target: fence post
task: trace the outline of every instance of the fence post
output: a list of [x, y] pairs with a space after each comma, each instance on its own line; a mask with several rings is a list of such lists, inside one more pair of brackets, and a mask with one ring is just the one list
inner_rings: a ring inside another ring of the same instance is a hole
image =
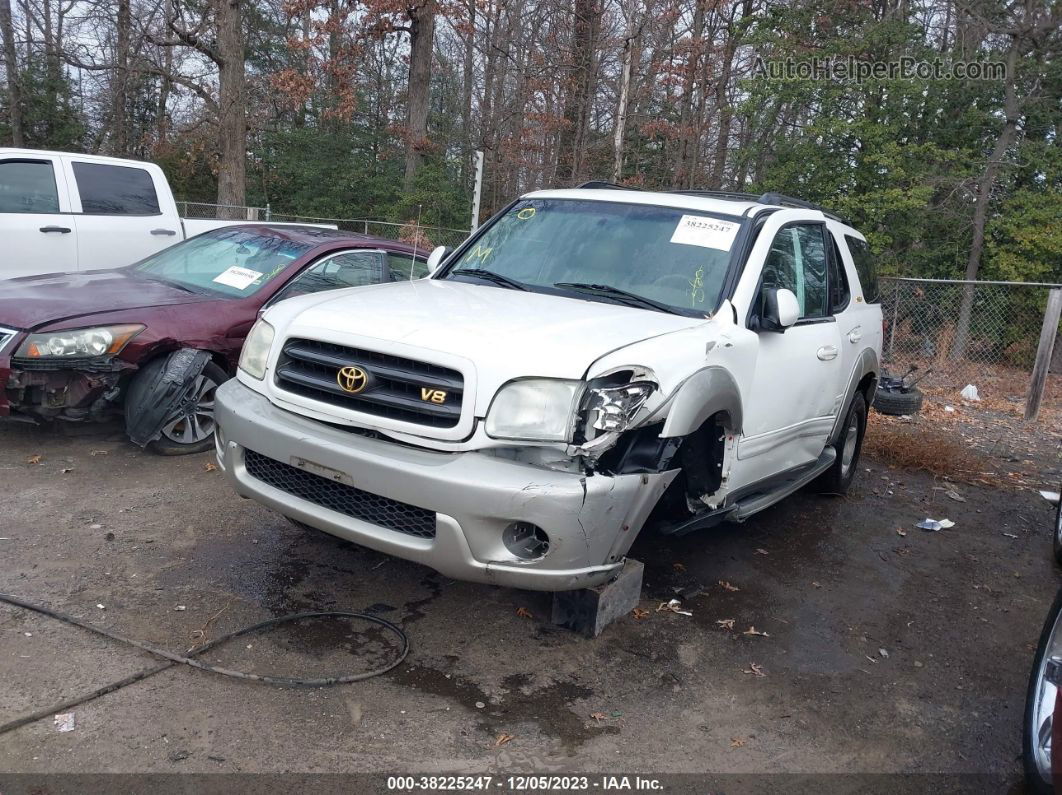
[[896, 287], [894, 297], [893, 316], [889, 331], [889, 341], [888, 360], [892, 363], [894, 352], [894, 342], [895, 332], [898, 316], [898, 309], [900, 298], [900, 291], [901, 281], [897, 278], [895, 282]]
[[1034, 365], [1025, 412], [1025, 421], [1036, 420], [1045, 389], [1050, 367], [1053, 347], [1062, 314], [1062, 288], [1054, 288], [1049, 294]]
[[271, 203], [267, 202], [265, 209], [265, 219], [267, 222], [271, 220]]

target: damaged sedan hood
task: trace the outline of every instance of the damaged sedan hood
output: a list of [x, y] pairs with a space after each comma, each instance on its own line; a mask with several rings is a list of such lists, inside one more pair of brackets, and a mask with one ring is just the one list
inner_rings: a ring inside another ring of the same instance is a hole
[[432, 361], [432, 351], [465, 364], [461, 369], [475, 374], [477, 398], [476, 413], [482, 415], [499, 386], [512, 379], [529, 376], [580, 379], [598, 358], [636, 342], [704, 324], [707, 320], [614, 304], [456, 281], [427, 279], [296, 299], [277, 305], [268, 316], [285, 336], [317, 338]]
[[209, 296], [191, 293], [165, 282], [146, 278], [138, 272], [127, 268], [21, 277], [0, 281], [0, 325], [20, 329], [32, 329], [55, 323], [100, 313], [154, 306], [182, 304], [214, 300]]

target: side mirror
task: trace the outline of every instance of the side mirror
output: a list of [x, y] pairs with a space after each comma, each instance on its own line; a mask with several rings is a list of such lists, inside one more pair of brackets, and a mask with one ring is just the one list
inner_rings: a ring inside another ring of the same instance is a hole
[[789, 289], [766, 288], [763, 295], [763, 309], [762, 328], [771, 331], [783, 332], [796, 323], [800, 315], [800, 308], [796, 295]]
[[452, 248], [445, 246], [438, 246], [430, 254], [426, 262], [429, 275], [434, 273], [453, 250]]

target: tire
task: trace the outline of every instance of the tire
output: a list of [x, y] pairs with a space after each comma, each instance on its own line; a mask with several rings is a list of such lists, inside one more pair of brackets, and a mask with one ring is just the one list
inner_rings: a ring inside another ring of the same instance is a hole
[[1054, 712], [1056, 688], [1045, 679], [1046, 663], [1050, 657], [1062, 655], [1062, 622], [1059, 617], [1062, 612], [1062, 590], [1060, 590], [1053, 603], [1043, 627], [1034, 659], [1028, 686], [1023, 722], [1022, 760], [1025, 774], [1026, 791], [1043, 795], [1054, 792], [1050, 770], [1051, 766], [1050, 759], [1044, 759], [1045, 750], [1040, 747], [1039, 737], [1041, 728]]
[[1055, 521], [1053, 531], [1053, 548], [1056, 561], [1059, 565], [1062, 565], [1062, 498], [1060, 498], [1059, 503], [1056, 509]]
[[182, 436], [180, 422], [182, 418], [176, 417], [168, 420], [163, 429], [163, 435], [148, 444], [146, 448], [159, 455], [172, 456], [202, 453], [214, 449], [213, 431], [214, 427], [213, 412], [213, 395], [217, 387], [229, 379], [227, 373], [217, 364], [210, 362], [205, 367], [200, 378], [204, 379], [197, 408], [202, 407], [204, 411], [196, 411], [196, 417], [202, 432], [192, 434], [193, 442], [180, 442]]
[[815, 480], [813, 486], [818, 492], [843, 495], [847, 493], [856, 473], [866, 428], [867, 414], [866, 400], [861, 392], [857, 392], [850, 403], [838, 438], [833, 446], [836, 452], [836, 458], [832, 466]]
[[875, 395], [873, 406], [875, 410], [882, 414], [898, 416], [915, 414], [919, 411], [923, 403], [923, 393], [916, 387], [911, 387], [908, 391], [904, 392], [889, 391], [879, 388]]

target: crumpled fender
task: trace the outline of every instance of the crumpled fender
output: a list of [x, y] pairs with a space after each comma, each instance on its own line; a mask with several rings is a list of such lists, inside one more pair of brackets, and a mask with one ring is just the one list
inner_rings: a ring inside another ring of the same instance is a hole
[[741, 430], [743, 421], [741, 394], [736, 381], [728, 370], [719, 366], [709, 366], [694, 372], [677, 387], [665, 405], [657, 413], [667, 410], [667, 417], [660, 435], [664, 438], [685, 436], [697, 430], [710, 417], [719, 412], [725, 412], [729, 417], [727, 429], [738, 434]]
[[159, 438], [166, 422], [183, 407], [183, 403], [191, 399], [196, 379], [201, 374], [212, 357], [210, 352], [191, 348], [183, 348], [166, 356], [157, 358], [142, 368], [136, 375], [126, 393], [124, 406], [127, 433], [132, 442], [142, 447]]

